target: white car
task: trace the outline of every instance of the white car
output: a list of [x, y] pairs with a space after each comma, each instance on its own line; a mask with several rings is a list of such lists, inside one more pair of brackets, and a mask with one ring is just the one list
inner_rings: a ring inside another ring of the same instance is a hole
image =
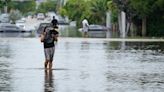
[[20, 19], [26, 22], [26, 18], [23, 17], [23, 18]]
[[0, 22], [3, 23], [9, 23], [10, 19], [9, 21], [9, 14], [3, 13], [5, 14], [1, 14], [0, 17]]
[[37, 16], [37, 20], [44, 20], [45, 17], [43, 13], [38, 13]]
[[55, 12], [49, 12], [47, 13], [48, 19], [48, 20], [52, 20], [53, 18], [54, 15], [56, 19], [56, 15], [57, 16]]
[[7, 23], [1, 23], [0, 26], [0, 32], [6, 32], [4, 33], [11, 32], [25, 32], [25, 30], [20, 28], [13, 24]]
[[17, 20], [16, 22], [16, 26], [22, 29], [25, 29], [25, 20]]

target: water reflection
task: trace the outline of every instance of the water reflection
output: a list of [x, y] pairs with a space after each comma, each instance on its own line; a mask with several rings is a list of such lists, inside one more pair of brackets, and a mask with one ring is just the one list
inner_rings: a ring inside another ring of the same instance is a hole
[[44, 55], [42, 44], [35, 38], [16, 38], [8, 39], [4, 38], [0, 40], [0, 91], [15, 92], [78, 92], [164, 92], [164, 55], [163, 51], [164, 47], [164, 43], [158, 42], [116, 42], [91, 40], [87, 39], [71, 38], [71, 40], [63, 38], [59, 39], [59, 41], [56, 47], [56, 50], [54, 58], [55, 61], [53, 66], [56, 68], [53, 71], [47, 70], [44, 71], [43, 65]]
[[89, 44], [91, 44], [87, 41], [82, 41], [81, 44], [81, 50], [85, 50], [88, 51], [89, 49]]
[[161, 42], [131, 42], [122, 41], [118, 42], [105, 42], [105, 44], [106, 44], [108, 49], [117, 50], [158, 50], [163, 51], [164, 49], [164, 44]]
[[4, 91], [8, 92], [12, 91], [12, 72], [13, 72], [11, 68], [12, 64], [11, 61], [10, 57], [11, 59], [11, 51], [10, 47], [7, 40], [7, 43], [6, 41], [2, 41], [1, 39], [0, 44], [0, 91]]
[[44, 87], [44, 92], [54, 92], [55, 90], [54, 83], [53, 74], [52, 70], [47, 69], [46, 71], [45, 69], [45, 74]]
[[123, 91], [128, 92], [163, 92], [164, 88], [163, 89], [164, 83], [163, 75], [164, 77], [163, 71], [164, 69], [162, 64], [164, 63], [164, 57], [163, 59], [164, 54], [162, 53], [163, 51], [163, 47], [164, 43], [158, 42], [109, 42], [105, 44], [103, 44], [107, 46], [105, 47], [107, 56], [106, 54], [107, 59], [106, 60], [108, 69], [107, 70], [105, 74], [108, 84], [107, 82], [108, 87], [106, 87], [106, 91], [108, 92], [112, 91], [113, 92], [119, 92]]
[[0, 57], [9, 58], [10, 58], [11, 54], [10, 56], [11, 53], [9, 52], [11, 51], [8, 43], [5, 43], [5, 44], [2, 42], [1, 41], [0, 48]]
[[19, 32], [14, 32], [12, 33], [0, 33], [0, 37], [34, 37], [35, 35], [31, 32], [27, 32], [23, 33]]

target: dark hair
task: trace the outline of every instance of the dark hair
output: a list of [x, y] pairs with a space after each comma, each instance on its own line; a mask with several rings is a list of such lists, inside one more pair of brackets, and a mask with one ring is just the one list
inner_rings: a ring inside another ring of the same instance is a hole
[[53, 19], [55, 19], [55, 16], [53, 16]]

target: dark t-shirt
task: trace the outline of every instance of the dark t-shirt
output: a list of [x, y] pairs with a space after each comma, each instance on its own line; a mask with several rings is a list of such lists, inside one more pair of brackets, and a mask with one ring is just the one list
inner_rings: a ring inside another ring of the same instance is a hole
[[57, 19], [53, 19], [51, 22], [55, 28], [56, 26], [57, 28], [58, 23]]
[[55, 40], [53, 36], [57, 35], [59, 33], [52, 27], [45, 27], [44, 32], [46, 32], [46, 33], [44, 41], [44, 48], [47, 48], [54, 47], [54, 40]]

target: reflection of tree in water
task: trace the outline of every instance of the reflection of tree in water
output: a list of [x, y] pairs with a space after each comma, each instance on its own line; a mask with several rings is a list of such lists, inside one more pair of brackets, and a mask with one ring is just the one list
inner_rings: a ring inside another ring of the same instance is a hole
[[129, 49], [142, 50], [149, 50], [160, 51], [158, 52], [162, 51], [160, 52], [164, 51], [164, 43], [162, 42], [127, 42], [126, 44], [128, 45]]
[[127, 42], [124, 41], [120, 42], [108, 42], [104, 45], [106, 45], [106, 49], [110, 51], [111, 50], [133, 50], [131, 49], [136, 50], [154, 50], [163, 52], [164, 50], [164, 43], [162, 42]]
[[12, 77], [11, 73], [12, 75], [11, 62], [9, 59], [11, 58], [11, 52], [10, 47], [8, 43], [9, 42], [5, 42], [1, 41], [0, 46], [0, 91], [7, 92], [13, 91], [12, 90], [11, 84], [12, 86], [11, 82], [12, 84], [11, 80], [12, 82], [11, 78], [12, 79], [11, 75]]
[[[107, 61], [107, 65], [109, 69], [107, 70], [105, 74], [107, 81], [109, 84], [107, 85], [113, 85], [118, 82], [122, 88], [123, 91], [125, 91], [128, 89], [124, 89], [124, 83], [134, 84], [138, 84], [131, 87], [130, 88], [131, 85], [127, 86], [129, 87], [129, 90], [132, 90], [130, 89], [134, 87], [138, 88], [136, 90], [149, 92], [149, 88], [151, 91], [151, 88], [154, 90], [162, 90], [163, 85], [164, 83], [163, 78], [164, 74], [161, 73], [163, 69], [164, 68], [160, 65], [162, 64], [164, 59], [163, 56], [164, 54], [160, 54], [164, 52], [164, 42], [108, 42], [103, 45], [105, 45]], [[124, 72], [120, 73], [118, 72], [116, 73], [112, 71], [115, 70], [124, 70], [124, 69], [128, 72]], [[132, 73], [128, 71], [128, 67], [129, 69], [129, 70], [133, 69], [134, 72]], [[111, 90], [110, 86], [108, 86], [107, 89], [107, 90], [114, 91], [112, 90]], [[151, 84], [151, 87], [149, 87], [150, 86]]]
[[53, 76], [52, 70], [45, 70], [45, 81], [44, 88], [44, 92], [52, 92], [56, 89], [54, 89]]

